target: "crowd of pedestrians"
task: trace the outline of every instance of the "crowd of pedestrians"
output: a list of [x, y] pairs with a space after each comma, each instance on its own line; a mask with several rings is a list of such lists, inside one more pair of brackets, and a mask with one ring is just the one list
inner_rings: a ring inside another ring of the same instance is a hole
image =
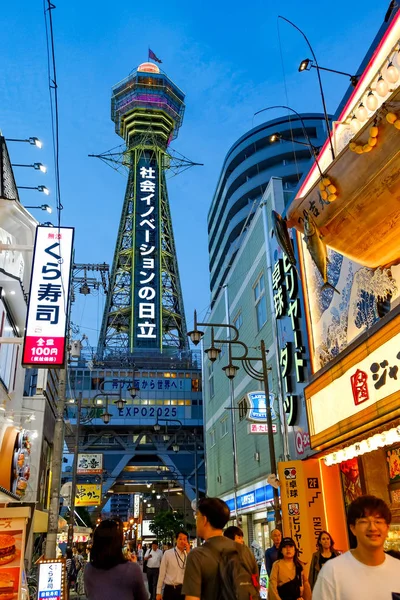
[[[199, 501], [196, 513], [196, 534], [204, 543], [191, 550], [187, 531], [180, 531], [176, 537], [176, 544], [163, 552], [155, 541], [147, 551], [138, 546], [136, 554], [124, 548], [123, 523], [117, 519], [106, 519], [95, 529], [91, 554], [86, 564], [81, 551], [66, 549], [66, 565], [69, 589], [76, 586], [79, 574], [88, 600], [217, 600], [260, 600], [259, 569], [259, 545], [245, 546], [243, 531], [237, 526], [226, 526], [230, 518], [230, 510], [225, 502], [217, 498], [204, 498]], [[318, 536], [316, 550], [308, 564], [303, 561], [295, 541], [276, 528], [271, 534], [272, 546], [266, 550], [264, 558], [268, 579], [268, 600], [400, 600], [400, 566], [398, 553], [385, 553], [384, 547], [392, 517], [390, 509], [384, 501], [374, 496], [361, 496], [348, 507], [347, 524], [356, 541], [356, 547], [344, 553], [339, 552], [330, 533], [323, 530]], [[144, 582], [144, 573], [147, 573], [148, 591]]]

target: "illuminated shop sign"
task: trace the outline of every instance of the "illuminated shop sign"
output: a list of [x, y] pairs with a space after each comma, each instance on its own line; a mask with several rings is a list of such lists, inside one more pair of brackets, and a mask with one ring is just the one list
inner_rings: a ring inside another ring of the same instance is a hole
[[65, 565], [62, 559], [57, 560], [52, 558], [51, 560], [40, 562], [39, 567], [38, 596], [37, 596], [38, 600], [44, 599], [59, 600], [63, 600], [65, 597]]
[[103, 469], [103, 454], [78, 454], [77, 470], [77, 474], [98, 474], [102, 473]]
[[294, 342], [286, 342], [284, 346], [280, 348], [280, 366], [285, 395], [284, 402], [284, 408], [288, 425], [293, 426], [297, 420], [298, 404], [299, 400], [297, 395], [293, 393], [293, 387], [292, 378], [295, 377], [297, 383], [305, 383], [305, 371], [306, 360], [304, 356], [305, 350], [303, 343], [300, 321], [301, 317], [301, 303], [298, 291], [298, 280], [295, 268], [284, 253], [283, 258], [279, 258], [275, 263], [272, 275], [273, 298], [276, 318], [280, 319], [285, 316], [289, 317], [294, 338]]
[[135, 494], [134, 497], [134, 508], [133, 517], [135, 518], [139, 518], [140, 512], [140, 496], [139, 494]]
[[135, 237], [134, 286], [134, 347], [156, 348], [160, 347], [161, 332], [160, 289], [161, 285], [160, 276], [161, 269], [160, 260], [160, 202], [159, 167], [156, 159], [144, 155], [138, 162], [136, 173]]
[[100, 504], [101, 498], [101, 484], [83, 484], [76, 486], [75, 502], [75, 506], [96, 506]]
[[[273, 487], [267, 484], [259, 484], [259, 487], [245, 488], [241, 493], [240, 490], [236, 497], [238, 510], [267, 508], [267, 503], [271, 504], [273, 497]], [[235, 510], [235, 498], [230, 496], [222, 498], [227, 504], [232, 514]]]
[[[312, 394], [312, 386], [306, 391], [311, 433], [311, 437], [315, 436], [383, 400], [399, 392], [400, 370], [400, 332], [371, 352], [364, 359], [343, 371], [343, 368], [337, 371], [343, 374], [318, 391]], [[377, 340], [376, 336], [369, 341], [369, 347], [374, 347], [374, 339]]]
[[[266, 422], [267, 418], [266, 403], [266, 399], [265, 392], [261, 391], [255, 391], [247, 393], [247, 398], [249, 405], [249, 410], [246, 418], [251, 421], [258, 422]], [[276, 420], [277, 418], [274, 407], [275, 396], [272, 392], [269, 395], [269, 401], [271, 409], [271, 416], [272, 420]]]
[[57, 228], [37, 226], [33, 263], [23, 355], [23, 366], [40, 368], [59, 367], [63, 365], [65, 360], [66, 330], [69, 298], [71, 264], [74, 233], [74, 228]]
[[326, 520], [321, 475], [317, 460], [279, 462], [278, 466], [283, 524], [285, 535], [292, 537], [296, 543], [301, 561], [309, 562], [316, 546], [317, 539], [322, 530], [326, 530]]

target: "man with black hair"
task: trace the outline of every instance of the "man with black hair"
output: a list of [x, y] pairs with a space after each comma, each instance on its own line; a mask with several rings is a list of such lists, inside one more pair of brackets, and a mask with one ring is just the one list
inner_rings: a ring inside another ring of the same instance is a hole
[[190, 549], [187, 532], [182, 530], [177, 534], [176, 541], [176, 547], [167, 550], [164, 554], [161, 563], [157, 586], [157, 593], [156, 600], [184, 600], [182, 593], [182, 587], [187, 558], [187, 553]]
[[244, 536], [243, 532], [239, 527], [235, 526], [229, 526], [229, 527], [225, 529], [223, 535], [228, 538], [239, 544], [244, 544]]
[[384, 553], [384, 543], [388, 535], [391, 518], [391, 513], [389, 508], [383, 500], [375, 496], [367, 495], [358, 498], [349, 505], [347, 519], [348, 526], [357, 540], [357, 547], [327, 562], [322, 568], [313, 591], [313, 600], [358, 600], [362, 599], [385, 600], [394, 600], [400, 592], [400, 570], [398, 560]]
[[204, 544], [192, 550], [188, 556], [187, 561], [182, 592], [186, 600], [218, 600], [221, 596], [220, 567], [224, 553], [237, 552], [242, 562], [250, 573], [256, 588], [258, 580], [258, 567], [252, 554], [247, 546], [239, 545], [223, 535], [223, 530], [230, 517], [230, 511], [228, 505], [222, 500], [218, 498], [203, 498], [199, 501], [196, 516], [196, 528], [197, 536], [205, 540]]

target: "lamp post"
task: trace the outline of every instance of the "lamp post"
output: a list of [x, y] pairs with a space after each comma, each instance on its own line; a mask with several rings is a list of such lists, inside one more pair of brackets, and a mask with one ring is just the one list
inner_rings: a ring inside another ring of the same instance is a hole
[[6, 141], [11, 142], [25, 142], [34, 145], [40, 149], [41, 149], [43, 145], [41, 141], [36, 137], [30, 137], [26, 139], [23, 139], [5, 138]]
[[309, 142], [303, 142], [303, 141], [292, 138], [287, 138], [285, 137], [281, 134], [277, 132], [277, 133], [272, 134], [270, 137], [270, 142], [275, 143], [273, 142], [283, 141], [295, 143], [310, 148], [313, 152], [314, 155], [319, 153], [321, 147], [317, 147]]
[[51, 214], [52, 212], [52, 207], [47, 204], [42, 204], [44, 205], [36, 206], [25, 206], [26, 209], [40, 209], [46, 211]]
[[39, 170], [43, 173], [46, 173], [47, 171], [47, 167], [41, 163], [34, 163], [30, 165], [26, 164], [12, 164], [12, 167], [19, 167], [34, 168], [35, 170]]
[[[294, 109], [288, 106], [284, 105], [275, 105], [266, 107], [254, 113], [254, 116], [266, 111], [276, 109], [283, 109], [288, 110], [295, 114], [301, 122], [304, 136], [308, 142], [301, 142], [297, 140], [290, 139], [290, 141], [304, 145], [309, 147], [314, 158], [316, 164], [322, 178], [322, 172], [318, 160], [318, 154], [317, 149], [312, 143], [308, 134], [305, 123], [301, 115]], [[270, 136], [270, 140], [272, 143], [281, 139], [285, 139], [279, 133], [275, 133]]]
[[298, 70], [299, 72], [308, 71], [312, 68], [346, 76], [350, 79], [351, 83], [354, 87], [357, 85], [361, 75], [353, 75], [346, 72], [341, 71], [328, 68], [320, 66], [312, 62], [314, 61], [308, 58], [303, 60], [302, 60], [299, 66]]
[[18, 189], [22, 189], [35, 190], [44, 193], [45, 195], [49, 195], [50, 193], [49, 189], [45, 186], [44, 185], [41, 185], [37, 186], [17, 186]]
[[78, 460], [79, 444], [80, 422], [81, 413], [82, 405], [82, 392], [80, 392], [78, 398], [77, 405], [76, 428], [75, 435], [74, 454], [72, 472], [71, 498], [70, 501], [70, 511], [68, 527], [68, 532], [67, 543], [68, 547], [72, 548], [73, 542], [74, 519], [75, 511], [75, 498], [76, 492], [77, 470]]
[[[276, 475], [277, 471], [275, 450], [272, 427], [272, 414], [269, 396], [268, 369], [266, 355], [266, 349], [264, 340], [260, 341], [260, 356], [249, 356], [249, 348], [243, 341], [239, 340], [239, 331], [235, 326], [228, 323], [201, 323], [197, 321], [197, 313], [195, 310], [194, 315], [194, 330], [187, 333], [193, 343], [197, 345], [204, 335], [204, 332], [199, 330], [197, 326], [211, 327], [211, 347], [205, 351], [210, 361], [215, 362], [221, 351], [215, 344], [227, 344], [229, 363], [223, 369], [228, 379], [233, 380], [239, 369], [232, 361], [240, 361], [246, 373], [252, 378], [263, 383], [265, 392], [266, 402], [266, 411], [271, 474]], [[279, 502], [279, 494], [277, 488], [273, 487], [273, 499], [275, 526], [281, 530], [281, 516]], [[234, 333], [229, 339], [216, 339], [214, 333], [214, 327], [227, 328]], [[232, 347], [236, 345], [242, 348], [243, 354], [239, 356], [232, 356]], [[255, 368], [251, 363], [262, 361], [262, 372]]]
[[324, 115], [330, 146], [333, 161], [335, 159], [335, 155], [331, 136], [331, 132], [329, 120], [326, 106], [325, 97], [323, 89], [322, 82], [320, 74], [320, 70], [316, 56], [312, 47], [307, 37], [303, 31], [291, 21], [283, 16], [279, 15], [278, 18], [285, 21], [293, 27], [302, 35], [306, 42], [308, 46], [313, 57], [314, 62], [316, 66], [321, 98], [322, 102]]

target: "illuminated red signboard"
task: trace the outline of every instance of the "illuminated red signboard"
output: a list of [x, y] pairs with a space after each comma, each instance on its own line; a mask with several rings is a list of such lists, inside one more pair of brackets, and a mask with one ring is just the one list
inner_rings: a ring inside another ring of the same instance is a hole
[[31, 282], [23, 355], [23, 366], [40, 368], [59, 367], [64, 364], [71, 267], [74, 232], [74, 228], [55, 228], [38, 226], [36, 235]]

